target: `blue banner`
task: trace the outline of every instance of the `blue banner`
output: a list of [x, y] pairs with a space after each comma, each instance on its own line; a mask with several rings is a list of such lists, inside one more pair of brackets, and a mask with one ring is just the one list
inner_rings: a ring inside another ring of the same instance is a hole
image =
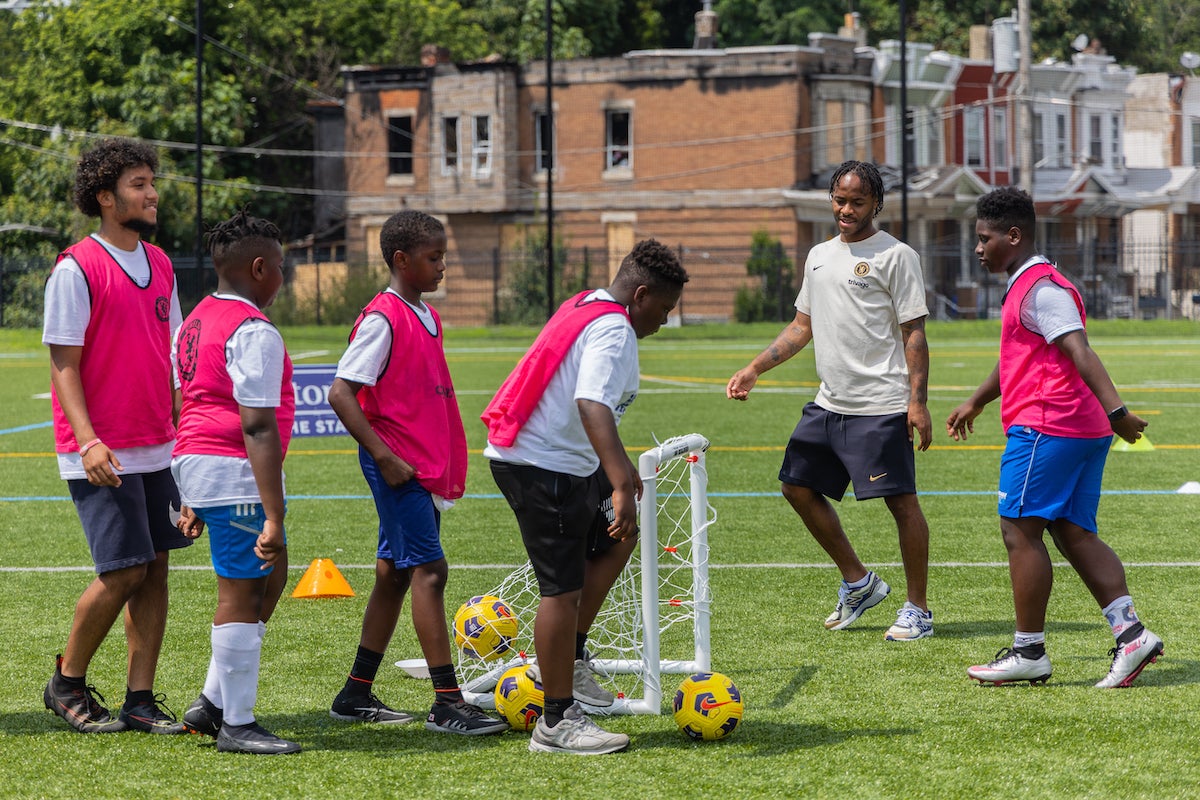
[[336, 372], [336, 365], [296, 365], [294, 369], [292, 379], [296, 402], [293, 437], [337, 435], [347, 435], [347, 431], [328, 403], [328, 393]]

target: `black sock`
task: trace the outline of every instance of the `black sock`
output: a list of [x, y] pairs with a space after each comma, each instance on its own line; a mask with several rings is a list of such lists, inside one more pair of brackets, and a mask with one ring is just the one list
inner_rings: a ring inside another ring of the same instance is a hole
[[585, 648], [588, 636], [587, 632], [583, 633], [576, 632], [575, 655], [575, 660], [585, 660]]
[[554, 728], [563, 718], [565, 711], [574, 704], [574, 697], [558, 698], [552, 698], [546, 697], [544, 700], [544, 717], [547, 727]]
[[464, 700], [461, 692], [453, 663], [429, 668], [430, 676], [436, 695], [436, 703], [455, 703]]
[[128, 709], [143, 703], [153, 704], [154, 700], [154, 694], [152, 690], [133, 691], [127, 688], [124, 704], [124, 708]]
[[76, 677], [71, 677], [63, 675], [60, 671], [56, 671], [53, 679], [55, 687], [59, 691], [76, 689], [74, 690], [80, 690], [86, 688], [86, 676]]
[[369, 650], [359, 645], [355, 659], [345, 685], [344, 691], [353, 694], [362, 694], [369, 693], [383, 659], [384, 654]]
[[1045, 645], [1043, 641], [1038, 643], [1014, 648], [1015, 652], [1023, 657], [1031, 659], [1039, 659], [1045, 655]]
[[1123, 646], [1139, 636], [1144, 630], [1144, 626], [1140, 621], [1135, 623], [1125, 630], [1121, 634], [1116, 640], [1117, 646]]

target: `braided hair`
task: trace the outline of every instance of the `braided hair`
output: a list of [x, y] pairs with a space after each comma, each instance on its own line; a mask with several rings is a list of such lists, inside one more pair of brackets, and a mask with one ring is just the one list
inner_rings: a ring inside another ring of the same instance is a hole
[[222, 267], [228, 264], [234, 264], [241, 260], [248, 260], [248, 252], [260, 245], [264, 239], [281, 243], [281, 234], [279, 228], [268, 220], [251, 216], [244, 207], [238, 211], [228, 220], [218, 223], [207, 230], [204, 237], [205, 248], [211, 255], [216, 266]]

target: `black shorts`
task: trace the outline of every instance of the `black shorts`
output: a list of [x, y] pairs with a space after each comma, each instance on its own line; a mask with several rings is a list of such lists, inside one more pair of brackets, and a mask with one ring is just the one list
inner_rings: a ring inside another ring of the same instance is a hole
[[841, 500], [848, 485], [853, 482], [855, 498], [859, 500], [916, 493], [914, 445], [908, 437], [906, 413], [876, 416], [853, 416], [831, 412], [810, 402], [806, 405], [787, 446], [779, 475], [780, 482], [810, 488], [834, 500]]
[[86, 479], [68, 479], [68, 487], [84, 530], [95, 566], [95, 571], [100, 574], [154, 561], [157, 553], [188, 546], [193, 542], [182, 534], [171, 520], [171, 510], [180, 510], [180, 497], [170, 469], [150, 473], [121, 475], [121, 485], [117, 487], [91, 485]]
[[617, 542], [606, 533], [612, 514], [612, 488], [602, 469], [585, 478], [531, 466], [491, 460], [491, 468], [494, 479], [516, 516], [523, 542], [538, 581], [540, 596], [556, 596], [583, 588], [586, 560], [606, 552]]

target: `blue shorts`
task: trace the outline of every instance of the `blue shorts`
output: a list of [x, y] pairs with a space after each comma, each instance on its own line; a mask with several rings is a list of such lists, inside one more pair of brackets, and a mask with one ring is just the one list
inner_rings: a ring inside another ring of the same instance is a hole
[[848, 485], [853, 482], [855, 498], [859, 500], [916, 493], [915, 462], [912, 441], [908, 439], [907, 413], [872, 416], [854, 416], [831, 412], [811, 402], [805, 407], [786, 448], [778, 479], [783, 483], [807, 487], [834, 500], [841, 501]]
[[374, 459], [360, 446], [359, 453], [360, 466], [373, 495], [379, 519], [379, 541], [376, 558], [392, 561], [397, 569], [405, 569], [439, 561], [445, 557], [440, 540], [440, 513], [434, 505], [430, 492], [413, 478], [397, 488], [390, 487], [383, 478]]
[[68, 479], [68, 489], [82, 524], [97, 575], [154, 561], [157, 553], [189, 546], [192, 542], [182, 534], [171, 520], [171, 512], [180, 510], [180, 497], [170, 469], [149, 473], [121, 475], [121, 485], [117, 487], [91, 485], [86, 479]]
[[998, 511], [1000, 516], [1010, 518], [1042, 518], [1048, 521], [1065, 520], [1091, 532], [1097, 532], [1096, 517], [1101, 491], [1102, 476], [1112, 437], [1076, 438], [1045, 435], [1023, 425], [1009, 428], [1007, 441], [1001, 462]]
[[207, 525], [212, 564], [217, 575], [229, 579], [258, 579], [270, 574], [275, 567], [262, 568], [265, 563], [253, 552], [258, 537], [263, 531], [266, 519], [262, 504], [237, 504], [233, 505], [193, 509], [195, 513]]

